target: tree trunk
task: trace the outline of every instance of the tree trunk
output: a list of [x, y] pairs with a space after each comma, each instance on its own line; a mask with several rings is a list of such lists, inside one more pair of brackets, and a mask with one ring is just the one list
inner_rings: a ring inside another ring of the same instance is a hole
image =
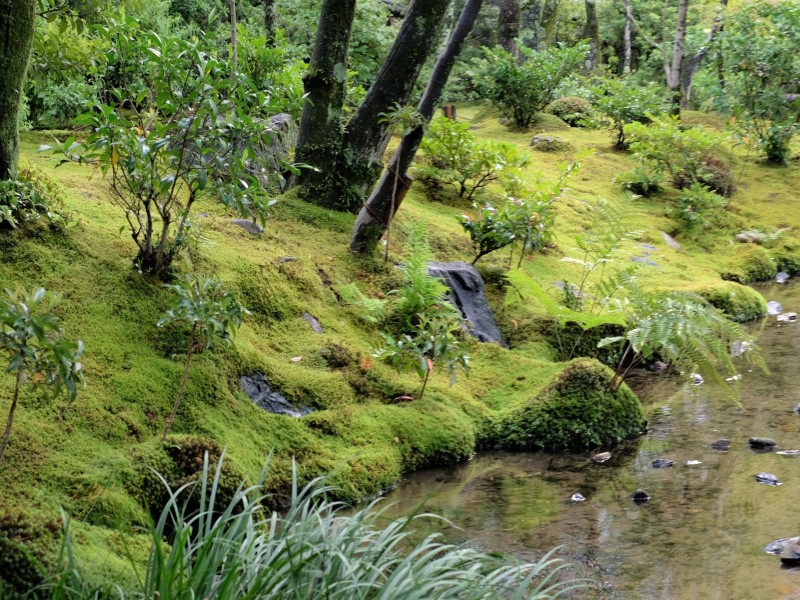
[[498, 35], [499, 45], [505, 50], [515, 55], [518, 54], [517, 42], [519, 35], [521, 14], [519, 0], [501, 0], [499, 8], [498, 25]]
[[295, 156], [296, 162], [311, 165], [319, 170], [303, 169], [294, 182], [304, 186], [307, 197], [312, 201], [324, 191], [326, 179], [335, 175], [337, 157], [341, 149], [342, 137], [341, 117], [346, 91], [347, 58], [351, 31], [355, 14], [356, 0], [325, 0], [322, 6], [315, 44], [308, 70], [304, 80], [304, 89], [307, 99], [302, 111]]
[[[395, 201], [394, 184], [395, 173], [402, 182], [424, 136], [424, 125], [419, 125], [410, 132], [406, 134], [394, 154], [387, 169], [376, 186], [367, 202], [362, 208], [357, 218], [352, 235], [350, 249], [358, 254], [371, 252], [387, 228], [400, 204]], [[483, 0], [467, 0], [456, 25], [444, 50], [438, 58], [429, 81], [417, 108], [424, 121], [431, 119], [454, 64], [478, 16]]]
[[237, 19], [236, 0], [230, 0], [230, 15], [231, 37], [231, 60], [234, 67], [238, 67], [238, 50]]
[[723, 13], [728, 4], [728, 0], [720, 0], [720, 4], [721, 12], [716, 18], [713, 26], [707, 36], [704, 45], [693, 55], [685, 60], [681, 74], [681, 85], [682, 89], [681, 102], [681, 108], [688, 109], [691, 101], [691, 88], [694, 76], [705, 58], [718, 35], [723, 31], [724, 25]]
[[264, 0], [264, 22], [265, 34], [268, 46], [272, 47], [275, 43], [276, 15], [275, 8], [275, 0]]
[[623, 41], [624, 45], [623, 70], [622, 69], [623, 74], [627, 74], [631, 72], [632, 60], [632, 52], [631, 33], [633, 22], [633, 15], [631, 3], [631, 0], [623, 0], [624, 4], [626, 18], [624, 32], [624, 37]]
[[173, 408], [166, 422], [162, 435], [161, 441], [164, 442], [172, 426], [183, 397], [186, 387], [190, 370], [190, 362], [193, 354], [195, 341], [195, 333], [197, 325], [195, 324], [192, 329], [189, 342], [186, 359], [184, 371], [180, 387], [179, 392], [174, 403]]
[[552, 45], [554, 36], [554, 28], [557, 18], [560, 0], [533, 0], [528, 3], [526, 8], [521, 12], [521, 21], [522, 27], [530, 31], [530, 37], [523, 38], [523, 43], [528, 47], [534, 50], [540, 50], [547, 46]]
[[600, 59], [600, 52], [601, 44], [597, 11], [596, 0], [585, 0], [586, 21], [583, 32], [582, 37], [589, 40], [590, 46], [590, 50], [584, 64], [585, 71], [587, 74], [596, 68]]
[[330, 208], [356, 212], [362, 207], [364, 196], [380, 175], [383, 165], [384, 154], [389, 141], [389, 126], [381, 117], [396, 105], [403, 105], [407, 103], [420, 71], [431, 52], [435, 49], [439, 39], [439, 32], [451, 0], [415, 0], [408, 10], [395, 42], [369, 91], [345, 130], [340, 158], [336, 165], [336, 172], [326, 193], [321, 199], [321, 203]]
[[667, 74], [667, 85], [671, 92], [672, 110], [672, 114], [679, 115], [681, 103], [681, 88], [682, 70], [684, 59], [684, 46], [686, 34], [686, 25], [689, 0], [679, 0], [676, 31], [673, 49], [671, 65]]
[[9, 413], [5, 430], [0, 445], [0, 465], [3, 462], [4, 454], [9, 442], [11, 432], [20, 389], [22, 382], [23, 371], [21, 369], [17, 372], [15, 388]]
[[36, 0], [0, 0], [0, 180], [16, 178], [19, 154], [19, 143], [18, 122], [24, 82], [31, 51], [34, 31]]

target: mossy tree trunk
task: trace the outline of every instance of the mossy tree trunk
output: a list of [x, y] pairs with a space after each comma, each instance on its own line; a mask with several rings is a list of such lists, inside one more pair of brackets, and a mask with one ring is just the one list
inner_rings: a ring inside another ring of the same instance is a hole
[[36, 0], [0, 0], [0, 180], [16, 177], [19, 154], [19, 143], [18, 122], [24, 82], [33, 41]]
[[275, 0], [264, 0], [264, 24], [266, 40], [269, 46], [274, 46], [275, 42], [276, 17], [275, 4]]
[[[360, 253], [371, 252], [381, 237], [387, 230], [399, 206], [396, 198], [397, 188], [394, 181], [403, 180], [424, 136], [424, 126], [420, 124], [405, 135], [391, 159], [389, 166], [375, 187], [366, 204], [362, 207], [355, 224], [350, 247], [352, 251]], [[417, 108], [422, 118], [426, 122], [430, 120], [456, 60], [462, 49], [466, 39], [473, 27], [481, 8], [483, 0], [467, 0], [445, 48], [438, 58], [430, 79]]]
[[718, 36], [722, 33], [724, 26], [724, 21], [723, 14], [728, 5], [728, 0], [720, 0], [720, 13], [715, 19], [714, 24], [707, 35], [705, 42], [701, 48], [690, 57], [685, 59], [681, 74], [681, 108], [688, 109], [691, 99], [691, 89], [694, 76], [705, 59], [712, 45]]
[[623, 38], [624, 48], [624, 55], [622, 69], [622, 74], [627, 74], [631, 72], [632, 66], [632, 37], [633, 15], [631, 3], [631, 0], [623, 0], [626, 18]]
[[584, 63], [585, 67], [584, 69], [586, 73], [593, 71], [598, 65], [600, 58], [600, 52], [601, 44], [596, 0], [585, 0], [585, 6], [586, 20], [582, 35], [582, 37], [589, 40], [590, 50]]
[[340, 157], [325, 194], [318, 199], [319, 203], [331, 208], [356, 212], [362, 207], [366, 193], [379, 177], [383, 167], [383, 157], [390, 138], [389, 123], [383, 121], [383, 115], [391, 111], [395, 105], [403, 105], [407, 103], [420, 71], [429, 56], [439, 43], [439, 33], [451, 0], [415, 0], [408, 10], [395, 42], [365, 98], [345, 129]]
[[682, 88], [681, 84], [682, 80], [682, 72], [684, 64], [684, 49], [686, 34], [686, 26], [689, 0], [679, 0], [678, 9], [676, 31], [673, 48], [671, 64], [668, 69], [666, 75], [666, 82], [671, 94], [672, 109], [671, 112], [675, 115], [680, 115], [681, 98]]
[[560, 0], [533, 0], [526, 3], [524, 8], [521, 12], [521, 24], [523, 28], [529, 31], [529, 35], [522, 40], [526, 46], [534, 50], [539, 50], [553, 42], [554, 27], [557, 17]]
[[304, 90], [308, 98], [303, 109], [297, 141], [296, 162], [310, 164], [318, 170], [304, 169], [294, 183], [305, 186], [307, 195], [312, 201], [325, 191], [325, 180], [335, 175], [337, 158], [341, 150], [342, 136], [341, 118], [346, 91], [347, 57], [352, 26], [355, 14], [356, 0], [325, 0], [322, 6], [315, 44], [308, 70], [304, 80]]
[[520, 29], [520, 21], [521, 17], [519, 0], [501, 0], [499, 7], [498, 26], [498, 40], [501, 47], [508, 52], [516, 55], [518, 51], [517, 45]]

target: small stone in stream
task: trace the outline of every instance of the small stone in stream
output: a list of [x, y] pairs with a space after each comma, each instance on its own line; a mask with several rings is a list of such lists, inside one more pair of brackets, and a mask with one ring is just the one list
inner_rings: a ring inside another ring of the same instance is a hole
[[765, 438], [751, 437], [748, 441], [749, 448], [756, 450], [770, 450], [774, 449], [778, 445], [775, 441], [769, 438]]
[[674, 466], [674, 461], [666, 459], [657, 459], [652, 462], [652, 468], [669, 468]]
[[314, 316], [307, 312], [304, 312], [302, 316], [309, 324], [314, 332], [318, 334], [323, 334], [324, 330], [321, 324]]
[[609, 460], [612, 456], [610, 452], [603, 452], [598, 454], [593, 457], [594, 462], [599, 463], [603, 463]]
[[775, 278], [777, 283], [781, 284], [786, 283], [786, 282], [790, 277], [788, 273], [784, 272], [781, 272], [777, 273]]
[[751, 343], [747, 341], [736, 340], [732, 343], [731, 350], [731, 354], [733, 357], [737, 357], [741, 356], [751, 348]]
[[689, 466], [693, 466], [697, 465], [702, 464], [702, 462], [698, 460], [687, 460], [686, 465]]
[[665, 371], [669, 365], [663, 361], [657, 360], [647, 367], [651, 372], [658, 373]]
[[779, 302], [775, 301], [769, 301], [767, 304], [767, 311], [768, 315], [776, 316], [782, 313], [783, 307]]
[[800, 542], [792, 542], [786, 546], [779, 556], [783, 564], [795, 566], [800, 564]]
[[647, 492], [642, 489], [638, 489], [631, 494], [631, 498], [634, 502], [638, 504], [642, 504], [650, 500], [651, 496]]
[[800, 537], [791, 537], [789, 538], [782, 538], [769, 543], [764, 547], [764, 551], [768, 554], [780, 556], [787, 547], [794, 544], [800, 543]]
[[254, 235], [258, 235], [263, 233], [264, 229], [261, 225], [249, 219], [234, 219], [230, 222], [244, 229], [248, 232]]
[[797, 312], [788, 312], [777, 315], [777, 322], [793, 322], [797, 320]]
[[586, 500], [586, 499], [582, 494], [578, 493], [574, 493], [569, 499], [573, 502], [582, 502]]
[[762, 472], [754, 476], [757, 482], [762, 483], [773, 486], [779, 486], [783, 484], [774, 474]]
[[696, 373], [692, 373], [691, 375], [690, 373], [690, 380], [691, 384], [696, 386], [704, 383], [704, 379], [700, 374]]
[[667, 245], [674, 250], [678, 252], [681, 250], [680, 244], [673, 239], [670, 235], [662, 231], [659, 232]]
[[799, 403], [795, 406], [794, 411], [795, 413], [799, 415], [800, 415], [800, 403]]
[[730, 440], [724, 438], [719, 440], [718, 440], [711, 444], [710, 445], [711, 448], [716, 450], [723, 451], [728, 451], [730, 447]]
[[778, 455], [789, 457], [795, 457], [800, 456], [800, 450], [794, 449], [791, 450], [779, 451], [775, 453]]
[[740, 381], [742, 378], [742, 374], [737, 374], [732, 376], [725, 379], [725, 381], [729, 383], [732, 382]]

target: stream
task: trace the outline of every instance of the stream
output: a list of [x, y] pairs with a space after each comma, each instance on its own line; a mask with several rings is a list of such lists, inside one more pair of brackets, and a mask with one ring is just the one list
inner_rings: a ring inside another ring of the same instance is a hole
[[[749, 437], [773, 438], [779, 450], [800, 449], [800, 417], [793, 410], [800, 400], [800, 323], [777, 323], [774, 316], [755, 326], [771, 375], [742, 363], [741, 399], [738, 405], [712, 384], [679, 387], [680, 381], [675, 375], [642, 373], [631, 385], [642, 399], [649, 417], [648, 434], [623, 446], [577, 454], [484, 452], [462, 465], [413, 473], [387, 498], [389, 516], [407, 515], [424, 505], [424, 509], [450, 519], [459, 527], [445, 530], [446, 540], [530, 560], [559, 545], [559, 556], [577, 564], [578, 574], [601, 582], [600, 598], [765, 600], [800, 599], [800, 569], [783, 567], [777, 557], [766, 554], [762, 547], [776, 539], [800, 535], [800, 458], [752, 451], [747, 444]], [[761, 289], [767, 299], [780, 301], [786, 311], [800, 311], [800, 285], [769, 285]], [[755, 481], [759, 472], [773, 473], [784, 484], [774, 487]], [[638, 506], [629, 497], [640, 487], [653, 498]], [[611, 450], [611, 459], [599, 465], [590, 458], [601, 450]], [[730, 440], [729, 451], [714, 450], [709, 445], [722, 437]], [[667, 459], [675, 462], [673, 468], [652, 468], [655, 459]], [[579, 492], [587, 500], [573, 503], [570, 497]]]

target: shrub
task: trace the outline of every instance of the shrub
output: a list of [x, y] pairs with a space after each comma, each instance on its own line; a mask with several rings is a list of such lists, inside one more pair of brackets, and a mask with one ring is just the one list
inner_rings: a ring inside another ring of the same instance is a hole
[[518, 178], [520, 169], [528, 163], [530, 157], [518, 149], [515, 145], [487, 140], [483, 141], [477, 140], [466, 125], [440, 116], [431, 122], [421, 147], [428, 154], [431, 165], [416, 168], [421, 179], [456, 186], [460, 196], [471, 202], [476, 192], [495, 182]]
[[95, 86], [79, 80], [72, 80], [62, 83], [56, 83], [48, 81], [33, 88], [35, 92], [37, 103], [41, 108], [37, 118], [39, 123], [49, 128], [61, 129], [71, 126], [76, 117], [85, 112], [93, 105], [97, 98], [97, 91]]
[[498, 47], [493, 49], [484, 48], [484, 60], [478, 63], [479, 71], [477, 83], [478, 91], [487, 98], [508, 117], [513, 119], [517, 126], [527, 128], [531, 125], [537, 112], [542, 111], [554, 98], [555, 91], [563, 79], [579, 67], [588, 50], [588, 46], [584, 44], [569, 48], [550, 48], [536, 52], [524, 47], [520, 48], [522, 61], [512, 54]]
[[50, 225], [58, 227], [68, 227], [71, 223], [71, 216], [63, 211], [62, 190], [56, 183], [37, 170], [30, 168], [24, 168], [19, 171], [17, 179], [0, 181], [0, 230], [7, 228], [18, 228], [26, 224], [42, 220], [47, 221]]
[[653, 116], [662, 113], [666, 95], [663, 87], [653, 84], [646, 86], [639, 85], [628, 78], [607, 78], [602, 80], [592, 88], [593, 96], [592, 101], [605, 122], [614, 133], [616, 146], [620, 148], [626, 147], [625, 125], [634, 122], [645, 123], [649, 122]]
[[567, 123], [572, 126], [581, 126], [592, 114], [592, 104], [587, 100], [577, 96], [567, 96], [555, 100], [548, 105], [545, 110], [549, 113], [557, 116]]
[[754, 282], [767, 281], [775, 277], [777, 270], [776, 262], [772, 258], [766, 249], [755, 244], [741, 244], [734, 247], [731, 260], [726, 269], [720, 273], [723, 280], [734, 281], [746, 285]]
[[715, 212], [723, 210], [726, 204], [725, 199], [711, 190], [705, 185], [695, 182], [692, 186], [681, 190], [678, 196], [676, 206], [668, 208], [667, 213], [675, 216], [687, 227], [697, 226], [701, 227], [707, 224], [711, 215]]
[[632, 169], [615, 177], [614, 181], [632, 193], [639, 196], [646, 197], [653, 195], [659, 191], [664, 180], [663, 173], [649, 165], [637, 165]]
[[721, 310], [731, 319], [737, 322], [745, 322], [755, 320], [767, 314], [767, 303], [763, 296], [753, 288], [730, 281], [725, 282], [721, 281], [713, 286], [700, 287], [695, 291], [713, 306]]

